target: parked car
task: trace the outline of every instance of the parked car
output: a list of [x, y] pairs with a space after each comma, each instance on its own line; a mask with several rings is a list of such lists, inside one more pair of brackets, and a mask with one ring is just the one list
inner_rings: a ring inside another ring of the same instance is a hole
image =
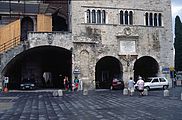
[[116, 79], [118, 78], [114, 78], [112, 82], [111, 88], [112, 90], [119, 89], [124, 89], [124, 82], [121, 80]]
[[[153, 89], [162, 88], [163, 89], [167, 89], [169, 87], [169, 83], [167, 79], [164, 77], [150, 77], [147, 79], [146, 80], [144, 83], [144, 88], [149, 89], [147, 90]], [[136, 88], [134, 89], [138, 89], [138, 85], [136, 83], [134, 87]]]
[[23, 81], [20, 85], [20, 89], [24, 89], [22, 90], [29, 89], [35, 89], [36, 87], [35, 88], [35, 83], [31, 81]]

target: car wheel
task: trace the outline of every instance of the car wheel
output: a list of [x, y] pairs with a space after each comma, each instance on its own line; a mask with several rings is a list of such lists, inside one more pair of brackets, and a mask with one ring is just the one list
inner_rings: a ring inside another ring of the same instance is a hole
[[148, 85], [147, 87], [144, 88], [147, 89], [149, 92], [150, 88]]
[[166, 86], [163, 86], [164, 91], [165, 90], [169, 87], [165, 85]]

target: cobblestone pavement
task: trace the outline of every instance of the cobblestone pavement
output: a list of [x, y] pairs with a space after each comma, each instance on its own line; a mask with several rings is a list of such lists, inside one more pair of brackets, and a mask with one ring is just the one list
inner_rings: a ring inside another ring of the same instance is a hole
[[[180, 99], [180, 94], [172, 97], [163, 97], [163, 91], [159, 90], [149, 91], [149, 95], [140, 97], [139, 98], [138, 93], [135, 93], [134, 96], [126, 96], [122, 95], [122, 91], [112, 91], [106, 90], [108, 91], [89, 91], [89, 94], [87, 96], [83, 96], [81, 92], [67, 93], [63, 95], [65, 96], [59, 97], [53, 97], [51, 92], [18, 92], [0, 93], [0, 120], [182, 120], [182, 102]], [[176, 93], [181, 93], [182, 88], [179, 88], [179, 90], [176, 90]]]

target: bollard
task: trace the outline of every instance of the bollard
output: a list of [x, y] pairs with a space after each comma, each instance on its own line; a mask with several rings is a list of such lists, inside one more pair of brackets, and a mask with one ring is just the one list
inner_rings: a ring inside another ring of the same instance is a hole
[[88, 95], [88, 90], [86, 89], [83, 90], [83, 95]]
[[146, 89], [144, 89], [144, 95], [148, 96], [146, 95], [148, 95], [148, 90]]
[[63, 96], [63, 91], [62, 90], [58, 90], [58, 96]]
[[53, 97], [57, 97], [58, 96], [58, 92], [59, 91], [55, 90], [53, 92]]
[[181, 94], [181, 101], [182, 99], [182, 92]]
[[128, 95], [128, 89], [126, 88], [124, 88], [123, 93], [123, 95]]
[[164, 97], [170, 96], [169, 95], [169, 90], [164, 90]]

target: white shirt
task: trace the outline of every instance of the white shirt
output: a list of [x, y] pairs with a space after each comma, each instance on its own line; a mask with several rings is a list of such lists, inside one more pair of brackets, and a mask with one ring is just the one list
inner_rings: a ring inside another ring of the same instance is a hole
[[138, 88], [139, 90], [143, 90], [144, 88], [144, 81], [141, 79], [137, 81]]
[[128, 86], [129, 88], [133, 88], [135, 83], [133, 80], [129, 80], [128, 82]]

